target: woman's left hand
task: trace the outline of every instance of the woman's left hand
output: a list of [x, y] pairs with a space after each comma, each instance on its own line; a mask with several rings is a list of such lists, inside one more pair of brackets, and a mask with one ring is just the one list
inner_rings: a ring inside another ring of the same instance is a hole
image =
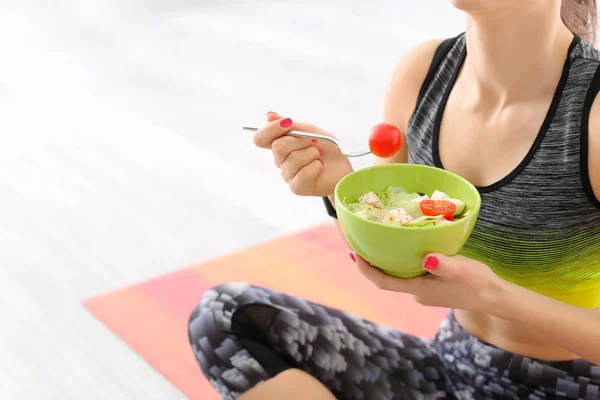
[[412, 294], [417, 302], [424, 305], [458, 309], [488, 313], [493, 304], [494, 296], [500, 295], [502, 284], [506, 282], [499, 278], [486, 264], [458, 255], [450, 257], [439, 254], [428, 254], [423, 261], [423, 268], [430, 273], [416, 278], [404, 279], [391, 276], [372, 266], [355, 253], [351, 253], [352, 258], [355, 259], [361, 273], [379, 289]]

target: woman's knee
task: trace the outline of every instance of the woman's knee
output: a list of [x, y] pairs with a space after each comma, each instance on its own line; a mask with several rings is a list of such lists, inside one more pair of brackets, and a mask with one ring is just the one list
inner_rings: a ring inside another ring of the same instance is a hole
[[205, 336], [209, 333], [216, 333], [216, 331], [231, 331], [231, 317], [239, 305], [238, 299], [240, 295], [247, 291], [253, 287], [245, 283], [226, 283], [214, 287], [207, 290], [203, 295], [199, 303], [190, 315], [188, 327], [191, 341], [195, 335], [196, 337]]

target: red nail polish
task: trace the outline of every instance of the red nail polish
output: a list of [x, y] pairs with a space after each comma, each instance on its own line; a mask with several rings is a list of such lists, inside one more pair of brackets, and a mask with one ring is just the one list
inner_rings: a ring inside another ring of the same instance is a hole
[[312, 143], [316, 143], [317, 141], [317, 139], [311, 139]]
[[320, 156], [322, 157], [323, 155], [324, 154], [322, 149], [318, 149], [319, 155]]
[[354, 263], [355, 261], [356, 263], [356, 261], [355, 257], [353, 253], [349, 253], [350, 257]]
[[324, 161], [320, 159], [318, 161], [323, 165], [324, 165]]
[[285, 118], [280, 122], [280, 126], [284, 128], [286, 128], [290, 127], [293, 123], [291, 119], [289, 118]]
[[431, 257], [428, 257], [425, 263], [424, 268], [428, 270], [434, 270], [439, 266], [439, 262], [438, 258], [434, 256], [429, 256]]

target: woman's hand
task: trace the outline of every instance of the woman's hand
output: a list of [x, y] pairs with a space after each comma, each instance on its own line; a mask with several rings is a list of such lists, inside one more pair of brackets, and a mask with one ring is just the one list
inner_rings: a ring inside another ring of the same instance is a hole
[[417, 302], [424, 305], [450, 308], [489, 313], [495, 297], [499, 295], [504, 281], [500, 278], [485, 264], [459, 255], [450, 257], [439, 254], [431, 254], [426, 256], [423, 261], [423, 267], [430, 274], [410, 279], [405, 279], [393, 277], [372, 266], [355, 253], [351, 253], [351, 257], [355, 259], [361, 273], [380, 289], [412, 294]]
[[305, 196], [328, 196], [332, 194], [336, 185], [341, 179], [352, 171], [352, 167], [347, 157], [343, 155], [336, 146], [328, 142], [288, 136], [283, 135], [288, 131], [293, 130], [307, 132], [330, 136], [328, 133], [312, 125], [293, 121], [289, 118], [284, 118], [275, 113], [269, 112], [267, 118], [268, 122], [254, 134], [254, 143], [259, 147], [271, 150], [277, 167], [281, 170], [282, 177], [294, 194]]

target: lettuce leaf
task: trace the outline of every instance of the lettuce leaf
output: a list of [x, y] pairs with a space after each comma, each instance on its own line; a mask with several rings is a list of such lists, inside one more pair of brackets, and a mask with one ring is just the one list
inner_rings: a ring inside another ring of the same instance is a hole
[[423, 216], [418, 218], [417, 218], [406, 224], [403, 226], [412, 227], [423, 227], [438, 226], [452, 223], [444, 218], [443, 216], [434, 216], [436, 217], [428, 216]]
[[387, 206], [391, 209], [403, 208], [412, 218], [420, 218], [423, 214], [420, 208], [420, 203], [413, 201], [421, 197], [418, 193], [410, 193], [406, 192], [403, 188], [399, 187], [389, 187], [386, 192], [388, 199]]

